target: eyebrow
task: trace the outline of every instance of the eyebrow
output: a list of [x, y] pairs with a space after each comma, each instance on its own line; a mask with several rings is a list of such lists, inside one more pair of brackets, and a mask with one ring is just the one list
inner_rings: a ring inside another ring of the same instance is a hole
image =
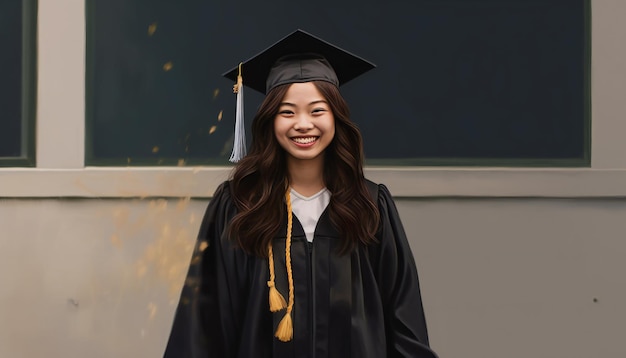
[[[324, 103], [328, 104], [329, 103], [325, 100], [317, 100], [309, 103], [308, 106], [315, 105], [315, 104]], [[296, 107], [296, 105], [292, 103], [286, 102], [282, 102], [281, 105]]]

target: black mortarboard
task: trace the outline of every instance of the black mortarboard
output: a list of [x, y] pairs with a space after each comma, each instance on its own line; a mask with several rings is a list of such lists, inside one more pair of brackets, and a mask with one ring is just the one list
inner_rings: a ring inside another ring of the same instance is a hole
[[302, 30], [296, 30], [260, 53], [242, 63], [241, 69], [237, 66], [223, 75], [236, 82], [240, 69], [244, 79], [244, 85], [265, 94], [278, 85], [289, 83], [306, 82], [320, 80], [333, 83], [337, 86], [342, 85], [362, 74], [374, 68], [374, 64], [344, 50]]

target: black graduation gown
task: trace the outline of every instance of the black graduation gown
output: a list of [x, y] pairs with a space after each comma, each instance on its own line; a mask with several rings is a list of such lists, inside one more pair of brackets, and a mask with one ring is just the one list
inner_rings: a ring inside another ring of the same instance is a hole
[[[427, 331], [414, 259], [394, 203], [386, 186], [367, 183], [378, 204], [381, 220], [377, 236], [379, 243], [367, 246], [361, 245], [349, 255], [337, 254], [338, 233], [331, 223], [327, 211], [322, 214], [316, 228], [312, 245], [307, 241], [302, 227], [294, 214], [291, 251], [295, 291], [293, 315], [294, 338], [285, 344], [272, 336], [285, 311], [274, 313], [269, 311], [267, 282], [269, 278], [268, 260], [246, 254], [223, 233], [236, 209], [230, 194], [229, 183], [225, 181], [216, 191], [207, 209], [177, 310], [165, 355], [169, 358], [202, 357], [309, 358], [346, 357], [371, 358], [398, 357], [426, 358], [437, 357], [428, 345]], [[276, 278], [276, 286], [286, 299], [289, 295], [285, 262], [286, 215], [283, 228], [273, 240]]]

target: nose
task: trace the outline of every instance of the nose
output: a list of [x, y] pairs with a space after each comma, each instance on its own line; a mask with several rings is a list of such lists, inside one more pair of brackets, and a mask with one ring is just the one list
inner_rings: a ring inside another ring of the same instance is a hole
[[298, 131], [306, 131], [312, 129], [314, 126], [308, 115], [304, 114], [301, 115], [300, 115], [296, 118], [296, 122], [294, 124], [294, 129]]

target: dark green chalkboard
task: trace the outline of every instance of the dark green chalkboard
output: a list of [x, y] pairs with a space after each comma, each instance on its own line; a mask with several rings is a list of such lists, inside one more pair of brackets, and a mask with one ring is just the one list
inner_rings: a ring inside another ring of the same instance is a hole
[[[313, 3], [301, 0], [265, 2], [256, 1], [152, 0], [88, 0], [87, 163], [108, 165], [225, 164], [230, 153], [235, 101], [230, 82], [219, 75], [295, 29], [301, 28], [373, 61], [379, 68], [341, 88], [352, 108], [352, 117], [362, 130], [368, 164], [397, 165], [589, 166], [589, 65], [589, 0], [473, 0], [337, 1], [321, 0]], [[246, 92], [246, 116], [250, 120], [262, 97], [250, 91]]]
[[34, 109], [35, 97], [35, 62], [36, 0], [2, 0], [0, 4], [0, 49], [2, 49], [0, 59], [0, 114], [0, 166], [34, 166]]

